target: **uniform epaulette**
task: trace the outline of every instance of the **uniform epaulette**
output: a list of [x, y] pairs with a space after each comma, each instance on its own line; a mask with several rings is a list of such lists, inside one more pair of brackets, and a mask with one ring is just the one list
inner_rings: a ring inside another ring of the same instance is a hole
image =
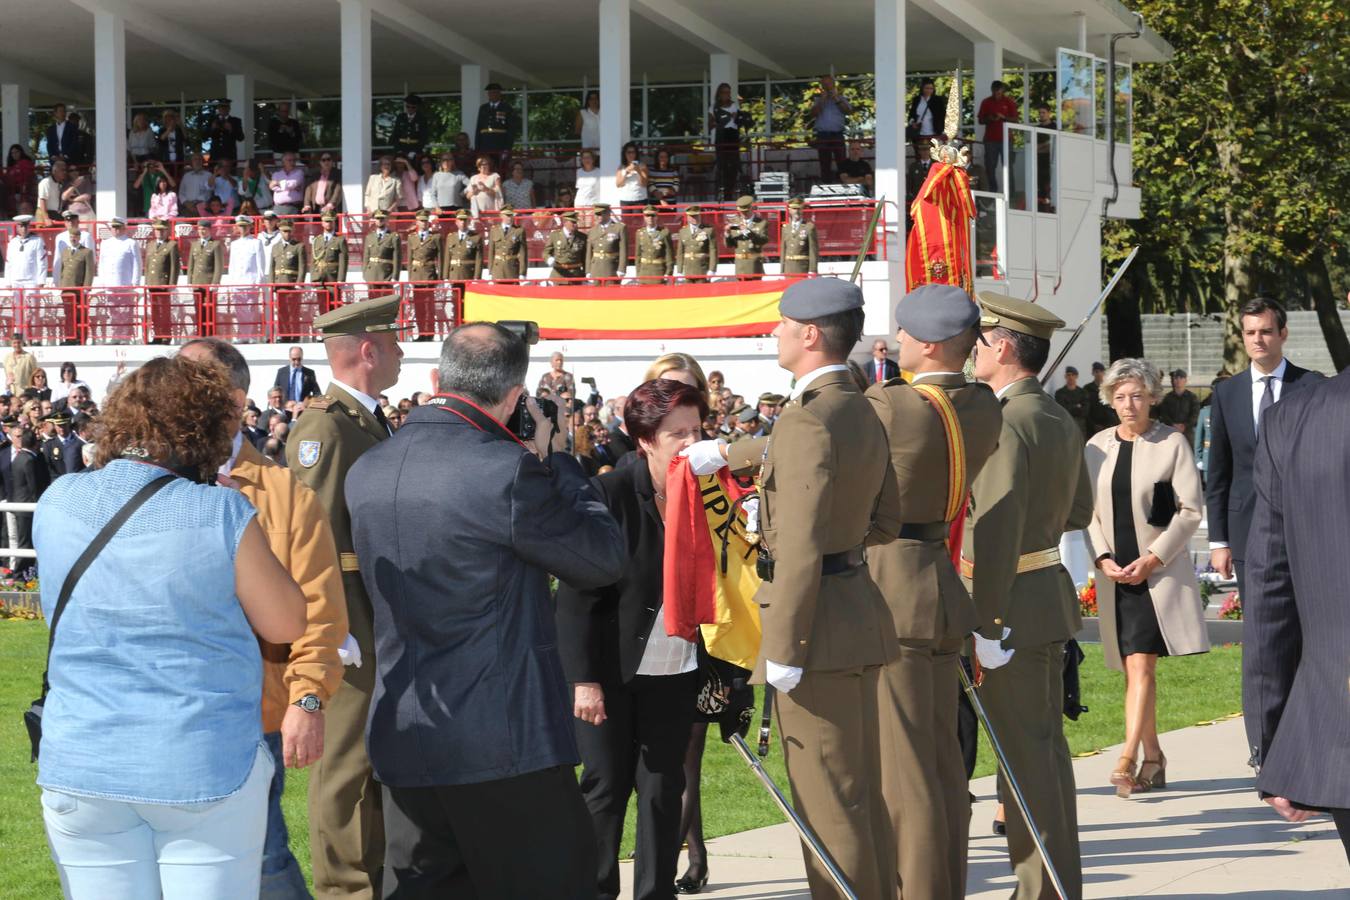
[[326, 410], [333, 406], [337, 403], [336, 398], [328, 395], [311, 397], [306, 403], [305, 410]]

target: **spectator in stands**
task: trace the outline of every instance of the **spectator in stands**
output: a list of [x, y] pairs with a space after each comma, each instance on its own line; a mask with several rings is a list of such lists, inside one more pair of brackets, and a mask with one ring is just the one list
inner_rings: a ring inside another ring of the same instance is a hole
[[268, 145], [275, 157], [287, 153], [298, 154], [302, 146], [302, 133], [299, 122], [292, 116], [289, 102], [279, 102], [276, 107], [276, 113], [268, 123]]
[[344, 208], [344, 198], [341, 180], [334, 171], [334, 161], [331, 153], [326, 151], [320, 155], [318, 177], [306, 187], [301, 212], [306, 213], [321, 214], [326, 212], [341, 213]]
[[287, 151], [282, 154], [282, 167], [278, 170], [273, 170], [268, 186], [272, 200], [271, 207], [279, 216], [294, 215], [299, 212], [304, 198], [305, 180], [305, 171], [297, 166], [297, 151]]
[[[53, 401], [53, 411], [72, 413], [80, 410], [82, 406], [91, 400], [91, 390], [83, 381], [69, 385], [64, 397]], [[65, 364], [63, 364], [62, 376], [63, 380], [66, 376], [65, 369]]]
[[92, 133], [83, 125], [83, 117], [77, 112], [71, 112], [68, 117], [68, 123], [74, 130], [75, 147], [67, 159], [72, 165], [82, 167], [92, 165], [94, 160], [94, 142]]
[[161, 128], [157, 137], [156, 157], [176, 172], [181, 171], [181, 167], [190, 155], [187, 135], [180, 122], [177, 111], [170, 109], [165, 109], [162, 115]]
[[39, 224], [45, 225], [59, 222], [64, 208], [63, 194], [69, 183], [69, 171], [66, 162], [57, 158], [51, 163], [49, 174], [38, 184], [36, 218]]
[[401, 211], [412, 212], [420, 208], [420, 182], [418, 170], [415, 166], [416, 160], [410, 161], [399, 155], [394, 161], [395, 168], [400, 184], [400, 198], [396, 208]]
[[432, 208], [443, 214], [459, 209], [465, 203], [464, 192], [468, 182], [467, 177], [459, 170], [453, 154], [448, 152], [441, 154], [438, 171], [432, 176]]
[[514, 109], [504, 101], [500, 84], [493, 82], [486, 86], [487, 101], [480, 106], [476, 121], [475, 149], [479, 154], [491, 157], [497, 167], [506, 166], [519, 131], [519, 123]]
[[[238, 143], [245, 140], [243, 125], [239, 118], [230, 115], [231, 105], [229, 99], [217, 102], [215, 114], [204, 129], [206, 139], [213, 165], [219, 161], [235, 162], [238, 158]], [[205, 146], [204, 152], [208, 150]]]
[[476, 160], [476, 174], [470, 179], [465, 195], [469, 203], [473, 218], [477, 219], [485, 212], [499, 210], [503, 204], [500, 175], [493, 172], [493, 163], [489, 156], [483, 155]]
[[624, 145], [621, 151], [621, 162], [616, 172], [615, 183], [621, 207], [645, 206], [647, 202], [649, 174], [646, 165], [641, 161], [639, 148], [635, 142], [630, 141]]
[[554, 394], [561, 396], [565, 394], [569, 398], [575, 394], [575, 385], [573, 375], [564, 370], [564, 355], [560, 352], [554, 352], [551, 357], [551, 369], [540, 378], [537, 390], [542, 391], [546, 390]]
[[68, 118], [66, 104], [57, 102], [52, 108], [52, 122], [45, 131], [46, 151], [49, 158], [69, 160], [77, 152], [78, 134], [78, 127], [72, 125]]
[[733, 200], [738, 196], [741, 177], [740, 161], [741, 147], [741, 130], [750, 124], [750, 116], [740, 109], [729, 84], [724, 82], [718, 85], [708, 119], [708, 129], [715, 145], [717, 178], [721, 200]]
[[845, 160], [844, 137], [847, 119], [853, 108], [840, 92], [833, 75], [825, 75], [820, 80], [821, 88], [814, 97], [810, 111], [815, 134], [815, 147], [819, 155], [820, 184], [833, 183], [833, 166]]
[[212, 195], [211, 174], [204, 169], [204, 160], [201, 153], [193, 153], [190, 158], [190, 169], [183, 174], [177, 190], [181, 214], [187, 217], [196, 217], [204, 214], [207, 201]]
[[[73, 609], [89, 608], [94, 598], [107, 617], [65, 616], [49, 662], [51, 690], [45, 710], [38, 776], [49, 843], [68, 897], [190, 896], [210, 900], [259, 894], [269, 784], [276, 766], [263, 744], [259, 711], [263, 680], [258, 638], [285, 645], [305, 634], [305, 597], [270, 549], [253, 507], [240, 492], [206, 486], [229, 456], [239, 414], [224, 368], [179, 358], [158, 358], [133, 372], [111, 399], [99, 434], [96, 470], [56, 483], [35, 514], [34, 539], [44, 567], [43, 604], [50, 622], [57, 594], [70, 569], [114, 513], [151, 482], [171, 476], [99, 554], [69, 599]], [[158, 764], [109, 766], [107, 761], [151, 759]], [[185, 602], [181, 584], [192, 584], [191, 602]]]
[[[575, 193], [573, 189], [565, 185], [559, 187], [555, 203], [557, 208], [564, 209], [576, 208]], [[556, 226], [560, 224], [560, 218], [554, 215], [552, 223]]]
[[19, 144], [13, 144], [8, 151], [3, 169], [3, 182], [5, 193], [5, 202], [0, 204], [0, 215], [6, 213], [15, 214], [24, 203], [35, 204], [36, 198], [35, 165], [25, 148]]
[[59, 381], [52, 388], [51, 398], [54, 404], [64, 402], [70, 390], [76, 387], [82, 388], [85, 392], [89, 392], [89, 385], [78, 378], [76, 366], [73, 362], [62, 362], [59, 371]]
[[35, 356], [27, 350], [23, 333], [15, 332], [11, 339], [11, 350], [4, 358], [3, 363], [8, 393], [19, 394], [32, 383], [33, 374], [38, 367]]
[[142, 163], [155, 157], [157, 146], [157, 137], [148, 125], [148, 116], [142, 112], [138, 112], [133, 116], [131, 126], [127, 138], [127, 151], [134, 163]]
[[650, 199], [659, 205], [674, 205], [678, 200], [680, 177], [671, 160], [671, 152], [665, 148], [659, 148], [656, 154], [655, 165], [648, 170], [648, 194]]
[[212, 171], [207, 183], [212, 196], [220, 200], [221, 208], [225, 215], [232, 215], [239, 204], [239, 194], [237, 182], [230, 170], [230, 164], [225, 161], [213, 162]]
[[925, 171], [930, 160], [931, 142], [934, 138], [944, 138], [942, 131], [945, 122], [946, 108], [946, 99], [936, 94], [935, 81], [931, 78], [924, 78], [921, 83], [919, 92], [911, 103], [908, 114], [907, 135], [914, 146], [916, 166]]
[[150, 197], [147, 210], [147, 216], [152, 219], [166, 218], [171, 219], [178, 217], [178, 200], [174, 188], [172, 178], [166, 171], [163, 177], [156, 180], [154, 193]]
[[436, 161], [429, 155], [424, 155], [418, 159], [418, 174], [417, 185], [420, 208], [425, 208], [432, 211], [436, 209], [433, 185], [436, 169]]
[[861, 143], [855, 141], [850, 144], [848, 151], [848, 159], [840, 163], [838, 167], [840, 184], [860, 184], [867, 195], [872, 196], [874, 185], [874, 175], [872, 166], [862, 156], [863, 150]]
[[575, 207], [581, 209], [588, 209], [595, 203], [601, 201], [601, 180], [603, 176], [597, 166], [597, 154], [590, 150], [583, 150], [580, 156], [580, 166], [576, 172], [575, 190], [572, 202], [567, 204], [559, 203], [559, 207]]
[[[148, 217], [154, 218], [158, 215], [150, 210], [154, 197], [161, 192], [160, 187], [164, 186], [168, 192], [173, 193], [177, 186], [174, 179], [159, 160], [151, 158], [138, 163], [138, 173], [132, 187], [140, 192], [140, 207]], [[168, 215], [176, 215], [177, 199], [174, 193], [174, 213]], [[160, 201], [161, 207], [165, 201]]]
[[531, 209], [536, 207], [534, 183], [528, 176], [524, 164], [518, 160], [511, 164], [511, 176], [502, 185], [502, 191], [505, 205], [511, 206], [518, 210]]
[[245, 440], [261, 451], [262, 445], [268, 437], [267, 433], [259, 427], [259, 420], [260, 414], [258, 410], [250, 408], [244, 412], [241, 430]]
[[392, 212], [397, 205], [401, 195], [401, 181], [394, 174], [393, 156], [385, 155], [379, 159], [379, 171], [368, 178], [364, 194], [364, 211], [368, 215], [378, 210], [386, 212]]
[[75, 213], [81, 220], [92, 221], [95, 215], [94, 211], [95, 187], [92, 169], [81, 169], [77, 167], [73, 169], [74, 175], [73, 181], [62, 193], [62, 201], [65, 210]]
[[455, 135], [451, 152], [455, 161], [455, 170], [464, 173], [474, 171], [476, 158], [476, 154], [471, 144], [469, 135], [462, 131]]
[[264, 175], [262, 166], [256, 158], [251, 158], [245, 163], [244, 172], [237, 182], [240, 196], [239, 213], [246, 215], [258, 215], [261, 210], [271, 211], [274, 205], [274, 200], [269, 178]]
[[425, 153], [429, 134], [429, 127], [426, 117], [419, 112], [422, 101], [419, 95], [410, 93], [404, 98], [403, 111], [396, 116], [390, 140], [397, 156], [411, 163]]
[[998, 193], [1004, 135], [1004, 122], [1018, 122], [1018, 105], [1007, 93], [1006, 84], [998, 79], [991, 83], [991, 95], [981, 102], [976, 120], [985, 126], [983, 138], [984, 154], [983, 162], [989, 185], [988, 190]]

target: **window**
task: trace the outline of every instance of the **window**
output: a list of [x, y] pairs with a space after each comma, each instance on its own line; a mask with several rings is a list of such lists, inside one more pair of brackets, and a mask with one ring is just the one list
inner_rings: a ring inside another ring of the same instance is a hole
[[1036, 183], [1036, 212], [1052, 214], [1057, 213], [1056, 185], [1057, 181], [1057, 134], [1045, 131], [1036, 131], [1035, 135], [1036, 155], [1035, 173]]
[[1095, 134], [1094, 109], [1094, 57], [1062, 49], [1059, 51], [1058, 106], [1059, 130], [1072, 133], [1090, 136]]
[[[648, 85], [647, 90], [647, 136], [652, 139], [661, 138], [678, 138], [697, 136], [704, 130], [701, 126], [703, 97], [702, 84], [668, 86]], [[742, 84], [741, 89], [743, 97], [752, 85]], [[761, 83], [759, 93], [762, 98], [763, 91]], [[642, 107], [638, 106], [635, 111], [640, 112]], [[743, 98], [742, 108], [747, 104]]]
[[[1019, 126], [1011, 126], [1006, 129], [1008, 156], [1006, 169], [1007, 181], [1006, 187], [1000, 180], [997, 185], [1008, 199], [1008, 208], [1013, 210], [1028, 211], [1034, 209], [1030, 205], [1027, 181], [1028, 157], [1032, 147], [1031, 132]], [[995, 178], [1002, 179], [1001, 175], [996, 173]]]
[[1118, 61], [1116, 68], [1116, 84], [1114, 97], [1115, 107], [1115, 143], [1129, 145], [1132, 138], [1132, 68], [1130, 64], [1123, 64]]
[[974, 199], [976, 216], [974, 232], [974, 277], [997, 279], [1002, 278], [1002, 262], [999, 250], [999, 197], [976, 192]]
[[1028, 123], [1037, 127], [1053, 129], [1057, 129], [1056, 104], [1056, 74], [1054, 70], [1032, 70], [1027, 79], [1029, 90], [1029, 101], [1026, 105], [1028, 114]]

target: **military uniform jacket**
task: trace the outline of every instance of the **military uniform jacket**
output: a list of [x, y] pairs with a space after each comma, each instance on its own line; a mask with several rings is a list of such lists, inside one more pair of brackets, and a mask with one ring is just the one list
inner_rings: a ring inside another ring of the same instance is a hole
[[292, 423], [286, 446], [287, 465], [300, 481], [315, 492], [326, 510], [338, 551], [347, 606], [350, 632], [359, 645], [368, 666], [373, 664], [373, 632], [371, 608], [359, 571], [352, 541], [350, 518], [344, 492], [344, 483], [349, 469], [363, 453], [389, 436], [374, 415], [349, 393], [331, 384], [323, 395], [309, 399], [303, 414]]
[[306, 264], [303, 244], [295, 241], [278, 241], [273, 245], [270, 256], [270, 278], [272, 282], [280, 284], [303, 283], [306, 273]]
[[482, 267], [482, 238], [477, 232], [466, 231], [462, 239], [458, 231], [443, 234], [444, 254], [443, 272], [445, 279], [455, 281], [475, 280], [481, 277]]
[[[96, 264], [93, 250], [82, 245], [74, 246], [66, 245], [61, 248], [61, 272], [58, 287], [89, 287], [92, 283]], [[176, 264], [177, 258], [176, 252], [174, 258]]]
[[768, 241], [767, 221], [756, 215], [747, 221], [738, 216], [728, 227], [726, 241], [729, 247], [733, 250], [735, 258], [735, 271], [737, 275], [763, 274], [764, 270], [762, 248]]
[[348, 248], [345, 238], [334, 232], [315, 234], [310, 240], [311, 280], [316, 283], [345, 282], [347, 277], [348, 263]]
[[783, 274], [797, 274], [814, 273], [818, 272], [818, 254], [817, 231], [814, 223], [798, 220], [796, 223], [785, 221], [782, 227], [780, 238], [780, 266]]
[[506, 231], [501, 224], [495, 224], [489, 232], [490, 258], [490, 272], [494, 280], [509, 279], [518, 279], [528, 272], [527, 243], [525, 230], [517, 225]]
[[679, 263], [681, 274], [685, 277], [703, 277], [716, 268], [716, 243], [712, 228], [706, 225], [695, 228], [685, 225], [676, 236], [679, 246]]
[[419, 231], [413, 231], [408, 236], [408, 266], [409, 280], [415, 282], [439, 280], [442, 250], [440, 234], [427, 229], [425, 236]]
[[1192, 391], [1185, 390], [1179, 395], [1173, 390], [1169, 390], [1156, 407], [1157, 420], [1166, 425], [1182, 425], [1188, 437], [1193, 437], [1201, 406], [1199, 399]]
[[645, 278], [656, 280], [673, 275], [674, 266], [674, 253], [669, 231], [661, 226], [654, 230], [644, 226], [636, 233], [636, 273], [640, 279]]
[[1093, 398], [1085, 388], [1081, 386], [1072, 389], [1064, 385], [1055, 392], [1055, 399], [1078, 424], [1086, 436], [1090, 436], [1087, 431], [1088, 427], [1087, 420], [1089, 408]]
[[392, 231], [386, 231], [382, 233], [377, 230], [367, 235], [364, 242], [363, 263], [363, 274], [366, 282], [389, 282], [398, 280], [401, 267], [401, 242], [398, 234]]
[[42, 442], [40, 446], [40, 453], [46, 464], [50, 481], [67, 473], [66, 450], [63, 439], [58, 435], [54, 434]]
[[[897, 652], [894, 631], [884, 599], [864, 566], [822, 577], [822, 556], [859, 548], [872, 528], [875, 510], [894, 507], [894, 498], [879, 505], [878, 498], [887, 483], [889, 456], [883, 427], [846, 370], [817, 375], [800, 397], [788, 403], [769, 438], [739, 440], [727, 449], [733, 472], [759, 471], [762, 542], [775, 561], [774, 581], [763, 583], [756, 596], [763, 624], [761, 659], [814, 671], [835, 671], [889, 662]], [[883, 526], [893, 534], [896, 522]]]
[[175, 240], [156, 241], [147, 242], [145, 247], [143, 268], [145, 275], [145, 285], [150, 286], [166, 286], [176, 284], [180, 273], [180, 260], [178, 244]]
[[204, 245], [199, 238], [192, 242], [189, 254], [188, 269], [189, 283], [196, 285], [219, 285], [224, 266], [223, 262], [224, 258], [223, 246], [219, 240], [209, 239]]
[[[900, 377], [870, 386], [865, 394], [887, 433], [891, 464], [886, 477], [893, 482], [897, 508], [880, 511], [878, 519], [913, 525], [929, 525], [945, 533], [950, 467], [945, 427], [925, 396]], [[868, 566], [890, 609], [898, 638], [931, 641], [963, 637], [978, 626], [975, 608], [954, 567], [944, 540], [897, 539], [868, 549]], [[940, 387], [953, 404], [965, 444], [966, 472], [963, 496], [997, 447], [1003, 412], [989, 387], [968, 381], [958, 373], [925, 377], [922, 382]]]
[[570, 237], [560, 228], [550, 233], [546, 247], [547, 256], [554, 258], [554, 262], [551, 275], [555, 278], [581, 278], [585, 273], [588, 242], [587, 234], [579, 229], [575, 230]]
[[977, 608], [982, 636], [999, 640], [1006, 625], [1012, 632], [1002, 645], [1012, 649], [1071, 639], [1081, 627], [1081, 614], [1074, 584], [1061, 564], [1017, 574], [1019, 556], [1057, 548], [1064, 532], [1086, 527], [1092, 519], [1093, 501], [1079, 427], [1032, 376], [1009, 385], [1002, 398], [1003, 420], [998, 446], [973, 485], [962, 556], [973, 564], [973, 578], [964, 579]]
[[587, 235], [586, 242], [587, 275], [596, 278], [612, 278], [620, 276], [626, 271], [628, 260], [627, 236], [625, 226], [612, 220], [604, 225], [596, 224]]

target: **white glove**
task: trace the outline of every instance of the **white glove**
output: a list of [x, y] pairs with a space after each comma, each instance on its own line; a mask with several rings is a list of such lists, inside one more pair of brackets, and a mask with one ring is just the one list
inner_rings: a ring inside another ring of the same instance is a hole
[[344, 666], [355, 666], [360, 669], [362, 663], [362, 658], [360, 649], [358, 644], [350, 633], [345, 636], [343, 643], [338, 649], [339, 657]]
[[[976, 633], [973, 634], [977, 658], [983, 668], [991, 670], [999, 668], [1007, 664], [1013, 657], [1015, 650], [1003, 648], [1001, 640], [990, 640]], [[1004, 627], [1002, 636], [1005, 640], [1010, 635], [1010, 629]]]
[[553, 267], [555, 264], [555, 257], [551, 255], [546, 258], [546, 265], [549, 267]]
[[679, 455], [688, 459], [695, 475], [708, 475], [716, 472], [729, 464], [723, 454], [723, 448], [726, 442], [719, 440], [702, 440], [681, 451]]
[[747, 520], [746, 529], [750, 534], [757, 534], [759, 531], [759, 498], [756, 496], [747, 499], [741, 504], [746, 513]]
[[781, 665], [766, 659], [766, 681], [782, 694], [789, 694], [799, 683], [803, 674], [803, 669], [799, 667]]

